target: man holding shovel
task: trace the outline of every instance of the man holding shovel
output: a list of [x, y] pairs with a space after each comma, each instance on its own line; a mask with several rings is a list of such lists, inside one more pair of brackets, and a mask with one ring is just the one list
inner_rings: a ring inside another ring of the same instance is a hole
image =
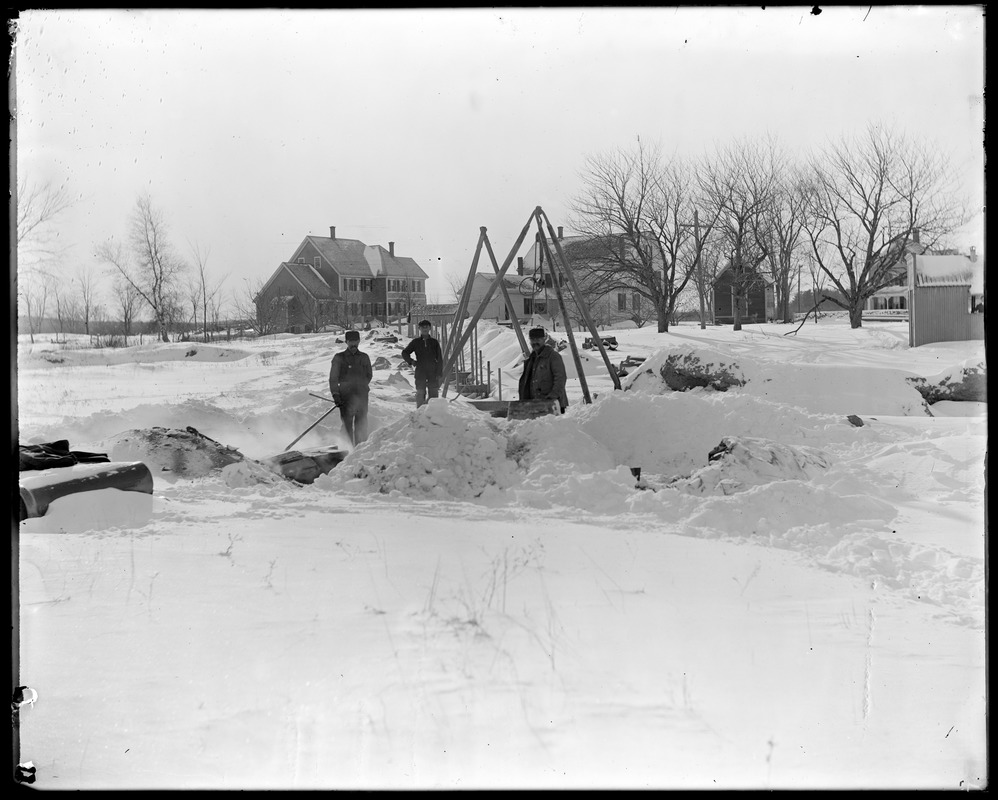
[[368, 414], [369, 386], [373, 376], [372, 364], [368, 355], [359, 350], [360, 333], [354, 329], [345, 333], [346, 349], [335, 354], [332, 360], [329, 378], [329, 385], [332, 398], [340, 409], [344, 431], [354, 446], [366, 440], [368, 431]]

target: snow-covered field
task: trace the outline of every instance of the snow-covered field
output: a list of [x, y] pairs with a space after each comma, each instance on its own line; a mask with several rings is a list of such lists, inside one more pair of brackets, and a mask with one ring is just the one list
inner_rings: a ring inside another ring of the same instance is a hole
[[[617, 392], [597, 354], [585, 351], [584, 374], [596, 402], [587, 406], [568, 350], [570, 411], [563, 417], [511, 422], [443, 398], [415, 411], [411, 372], [397, 369], [399, 345], [362, 343], [362, 349], [391, 363], [374, 374], [370, 440], [312, 485], [258, 480], [239, 464], [186, 477], [156, 469], [154, 497], [106, 490], [57, 500], [44, 517], [20, 524], [20, 680], [39, 696], [20, 712], [21, 761], [35, 765], [38, 788], [982, 788], [986, 786], [985, 497], [986, 405], [973, 402], [924, 404], [905, 376], [934, 376], [984, 357], [983, 342], [948, 343], [909, 349], [904, 324], [874, 322], [857, 331], [836, 320], [790, 326], [618, 330], [614, 363], [631, 354], [648, 358]], [[322, 333], [215, 344], [160, 344], [114, 350], [73, 349], [20, 339], [18, 355], [18, 412], [21, 444], [68, 439], [74, 450], [111, 453], [126, 430], [190, 427], [255, 459], [275, 455], [326, 411], [327, 376], [336, 336]], [[652, 369], [678, 350], [728, 360], [747, 381], [741, 388], [670, 391]], [[517, 340], [508, 329], [483, 325], [479, 342], [508, 399], [520, 372]], [[296, 446], [342, 444], [335, 412]], [[708, 464], [708, 454], [724, 440], [728, 452]], [[640, 489], [628, 468], [642, 468]]]

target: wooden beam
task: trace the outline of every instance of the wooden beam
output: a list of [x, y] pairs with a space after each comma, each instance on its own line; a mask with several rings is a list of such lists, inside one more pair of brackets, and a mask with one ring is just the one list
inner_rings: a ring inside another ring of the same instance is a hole
[[[497, 281], [508, 309], [509, 309], [514, 331], [516, 334], [524, 356], [529, 355], [529, 347], [521, 329], [520, 323], [503, 279], [497, 277]], [[498, 276], [500, 269], [492, 249], [490, 242], [486, 236], [485, 245], [486, 249], [492, 263], [494, 270]]]
[[481, 226], [478, 240], [467, 279], [462, 291], [452, 323], [452, 341], [460, 333], [464, 317], [467, 311], [470, 297], [472, 290], [485, 237], [485, 228]]
[[546, 225], [568, 279], [570, 286], [585, 322], [591, 333], [594, 342], [597, 346], [615, 387], [618, 391], [622, 388], [616, 371], [612, 365], [604, 347], [597, 328], [590, 314], [584, 298], [575, 278], [570, 265], [559, 240], [555, 237], [553, 227], [547, 215], [542, 211]]
[[[552, 269], [552, 280], [558, 301], [561, 307], [564, 324], [570, 347], [577, 370], [583, 395], [584, 402], [588, 405], [592, 402], [580, 357], [573, 333], [567, 308], [564, 302], [558, 275], [556, 271]], [[544, 234], [542, 218], [543, 211], [539, 205], [534, 214], [540, 235], [539, 240], [548, 257], [548, 263], [553, 268], [557, 266], [549, 248]]]
[[532, 213], [520, 233], [504, 262], [497, 276], [497, 280], [490, 286], [482, 300], [478, 309], [469, 323], [468, 329], [463, 332], [453, 351], [445, 361], [444, 374], [448, 375], [458, 352], [463, 348], [472, 327], [476, 326], [495, 292], [497, 284], [501, 281], [522, 244], [530, 227], [533, 217]]

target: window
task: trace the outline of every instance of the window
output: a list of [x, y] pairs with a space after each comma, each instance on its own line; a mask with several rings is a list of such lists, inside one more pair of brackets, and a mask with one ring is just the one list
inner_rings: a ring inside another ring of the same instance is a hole
[[305, 260], [304, 257], [300, 257], [298, 258], [297, 259], [297, 263], [300, 264], [305, 264]]
[[640, 293], [634, 292], [631, 299], [632, 303], [632, 311], [636, 312], [640, 312], [640, 302], [641, 298]]
[[319, 256], [315, 256], [313, 260], [314, 264], [314, 265], [317, 269], [320, 265], [321, 259]]
[[358, 287], [357, 286], [357, 279], [350, 279], [349, 282], [349, 289], [352, 291], [356, 291]]
[[356, 315], [358, 312], [358, 304], [356, 303], [351, 303], [350, 305], [351, 313], [352, 315]]
[[970, 294], [970, 312], [976, 314], [978, 313], [983, 314], [985, 309], [984, 302], [984, 294]]
[[617, 294], [617, 308], [618, 312], [623, 312], [627, 310], [627, 297], [625, 293], [621, 292]]

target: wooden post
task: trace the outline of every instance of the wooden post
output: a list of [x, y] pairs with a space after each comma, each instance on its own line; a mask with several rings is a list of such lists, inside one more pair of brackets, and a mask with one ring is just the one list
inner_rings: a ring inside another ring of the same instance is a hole
[[502, 401], [502, 370], [500, 366], [497, 370], [498, 399]]
[[[469, 323], [469, 326], [476, 325], [483, 314], [496, 289], [498, 284], [505, 275], [529, 230], [533, 213], [524, 226], [505, 260], [495, 281], [488, 289], [478, 309]], [[468, 336], [468, 331], [464, 331], [449, 357], [445, 361], [444, 371], [446, 375], [456, 359], [455, 354], [456, 349], [463, 346]], [[455, 339], [459, 338], [455, 333]]]
[[[452, 324], [453, 331], [452, 342], [458, 348], [462, 329], [464, 317], [467, 312], [469, 300], [471, 294], [481, 252], [486, 235], [486, 230], [484, 226], [480, 228], [480, 233], [470, 270], [458, 304]], [[444, 383], [440, 395], [445, 397], [449, 383], [449, 374], [448, 363], [454, 360], [454, 352], [444, 351], [443, 358], [445, 366], [444, 373]]]
[[616, 371], [613, 367], [602, 343], [602, 339], [599, 335], [598, 330], [589, 312], [583, 296], [559, 241], [554, 235], [554, 230], [546, 214], [541, 211], [552, 239], [573, 293], [582, 315], [612, 379], [615, 389], [621, 389], [621, 385]]
[[487, 388], [487, 396], [491, 396], [491, 361], [486, 361], [487, 378], [486, 382]]
[[[580, 357], [570, 322], [568, 310], [564, 302], [560, 286], [559, 276], [555, 270], [551, 269], [552, 280], [558, 302], [561, 307], [566, 332], [582, 389], [584, 402], [588, 405], [592, 402]], [[543, 210], [538, 206], [535, 212], [535, 216], [540, 237], [540, 242], [548, 257], [549, 266], [555, 267], [556, 263], [552, 257], [543, 229], [542, 216]]]

